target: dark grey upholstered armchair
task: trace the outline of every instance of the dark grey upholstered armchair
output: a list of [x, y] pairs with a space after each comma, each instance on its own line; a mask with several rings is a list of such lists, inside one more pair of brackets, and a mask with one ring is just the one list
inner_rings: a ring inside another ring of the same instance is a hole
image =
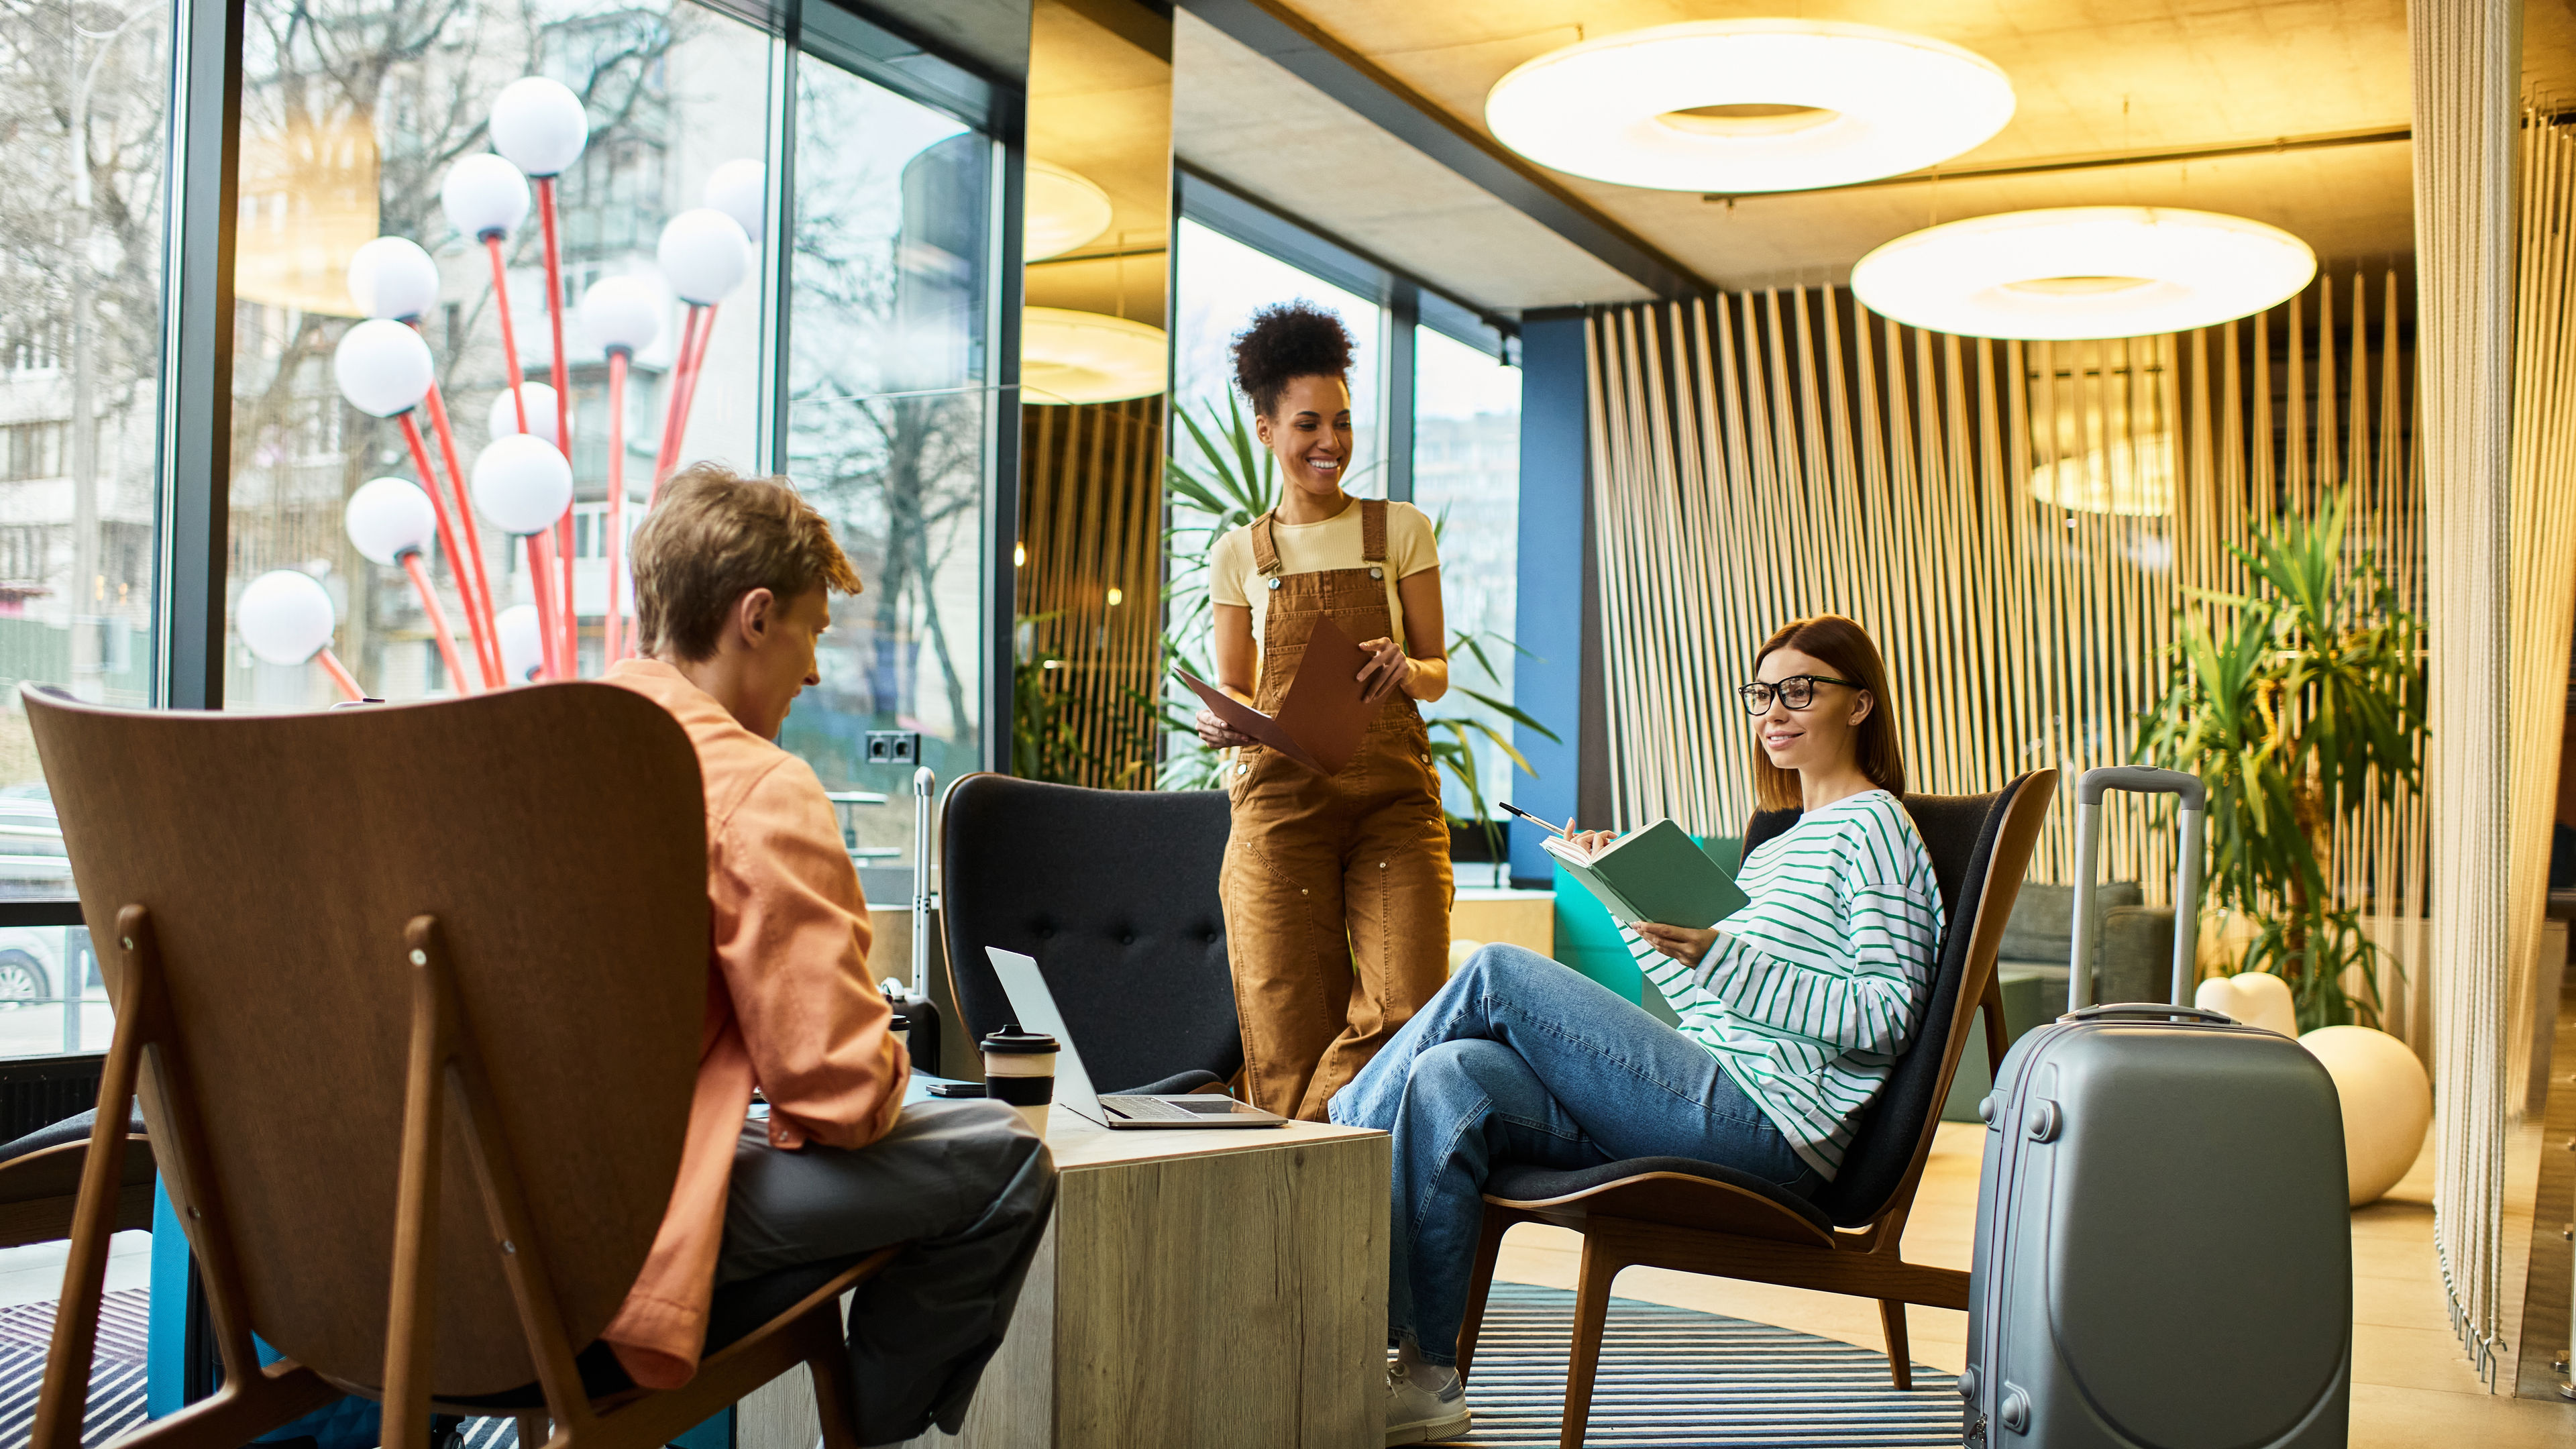
[[[1806, 1201], [1726, 1166], [1676, 1158], [1645, 1158], [1573, 1171], [1497, 1162], [1486, 1183], [1484, 1223], [1460, 1337], [1458, 1367], [1467, 1375], [1503, 1235], [1516, 1222], [1543, 1222], [1576, 1230], [1584, 1240], [1561, 1440], [1564, 1449], [1582, 1446], [1612, 1282], [1627, 1266], [1653, 1266], [1878, 1299], [1888, 1342], [1891, 1377], [1899, 1389], [1911, 1387], [1905, 1304], [1966, 1309], [1968, 1272], [1908, 1262], [1902, 1254], [1903, 1230], [1938, 1123], [1937, 1112], [1981, 1011], [1988, 1045], [1999, 1051], [2004, 1022], [1994, 979], [1996, 953], [2036, 837], [2055, 793], [2056, 771], [2039, 769], [1987, 795], [1903, 797], [1930, 854], [1946, 913], [1931, 995], [1915, 1036], [1862, 1121], [1836, 1179]], [[1744, 836], [1747, 853], [1795, 823], [1797, 811], [1757, 812]]]
[[1100, 1090], [1184, 1092], [1234, 1076], [1243, 1058], [1217, 879], [1230, 831], [1229, 801], [1222, 791], [1167, 792], [1095, 790], [979, 772], [956, 779], [945, 796], [941, 819], [942, 930], [956, 996], [970, 1038], [1002, 1027], [1011, 1013], [984, 949], [998, 947], [1035, 957]]

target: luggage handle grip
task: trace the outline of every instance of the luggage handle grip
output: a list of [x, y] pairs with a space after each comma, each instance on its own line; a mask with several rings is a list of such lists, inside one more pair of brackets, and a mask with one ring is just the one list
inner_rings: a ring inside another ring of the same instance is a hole
[[2186, 772], [2139, 766], [2099, 767], [2084, 771], [2077, 781], [2078, 804], [2098, 805], [2107, 791], [2116, 790], [2133, 793], [2173, 794], [2182, 797], [2182, 809], [2201, 811], [2205, 804], [2205, 785], [2197, 776]]
[[2219, 1011], [2193, 1006], [2176, 1006], [2153, 1003], [2126, 1003], [2089, 1006], [2068, 1012], [2058, 1019], [2064, 1023], [2120, 1018], [2151, 1020], [2183, 1019], [2225, 1026], [2239, 1025], [2235, 1019]]

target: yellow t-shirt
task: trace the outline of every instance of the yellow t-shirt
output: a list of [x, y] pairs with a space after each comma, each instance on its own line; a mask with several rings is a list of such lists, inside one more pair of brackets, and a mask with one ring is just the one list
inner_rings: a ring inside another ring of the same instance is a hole
[[[1275, 521], [1273, 535], [1282, 575], [1364, 567], [1362, 510], [1355, 498], [1337, 516], [1319, 523], [1296, 525]], [[1439, 566], [1436, 540], [1430, 518], [1410, 503], [1390, 502], [1387, 506], [1387, 556], [1384, 563], [1387, 603], [1395, 640], [1404, 641], [1404, 614], [1397, 586], [1401, 579]], [[1250, 607], [1256, 652], [1262, 642], [1270, 593], [1256, 565], [1250, 525], [1229, 531], [1216, 544], [1210, 559], [1210, 596], [1213, 603]]]

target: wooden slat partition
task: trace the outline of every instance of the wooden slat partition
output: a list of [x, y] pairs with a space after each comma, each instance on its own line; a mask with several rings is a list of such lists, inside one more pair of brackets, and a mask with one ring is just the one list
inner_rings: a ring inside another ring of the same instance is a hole
[[[2425, 574], [2411, 422], [2412, 329], [2397, 276], [2341, 273], [2271, 312], [2191, 334], [2078, 343], [2004, 342], [1927, 333], [1872, 314], [1843, 289], [1798, 288], [1597, 310], [1590, 319], [1592, 429], [1613, 797], [1622, 827], [1669, 815], [1694, 831], [1732, 833], [1750, 812], [1750, 729], [1732, 697], [1767, 632], [1788, 619], [1833, 610], [1870, 627], [1889, 660], [1913, 789], [1972, 793], [2031, 768], [2058, 767], [2068, 788], [2084, 768], [2133, 760], [2146, 714], [2164, 690], [2176, 615], [2191, 588], [2241, 592], [2245, 573], [2226, 550], [2287, 510], [2305, 511], [2346, 481], [2355, 495], [2352, 547], [2375, 553], [2409, 607], [2421, 609]], [[2420, 951], [2426, 817], [2421, 797], [2406, 793], [2335, 840], [2331, 865], [2346, 900], [2364, 904], [2403, 963]], [[2105, 824], [2108, 878], [2137, 879], [2161, 902], [2173, 870], [2171, 824], [2140, 810], [2112, 810]], [[2388, 970], [2380, 983], [2391, 1031], [2424, 1044], [2423, 972]], [[2033, 860], [2034, 879], [2072, 878], [2072, 808], [2053, 812]], [[2048, 497], [2138, 509], [2126, 513], [2062, 506]]]
[[1165, 399], [1157, 397], [1103, 404], [1024, 407], [1020, 535], [1027, 558], [1017, 572], [1017, 614], [1025, 621], [1020, 657], [1060, 664], [1044, 671], [1042, 687], [1057, 699], [1087, 757], [1064, 782], [1103, 788], [1151, 788], [1156, 739], [1150, 709], [1137, 701], [1157, 693], [1162, 558], [1160, 545]]

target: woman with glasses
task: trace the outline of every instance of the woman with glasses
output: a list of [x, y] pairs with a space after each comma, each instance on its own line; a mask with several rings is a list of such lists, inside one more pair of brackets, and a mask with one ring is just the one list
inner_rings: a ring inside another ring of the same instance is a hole
[[[1766, 642], [1738, 696], [1752, 720], [1755, 805], [1802, 812], [1795, 825], [1748, 854], [1737, 877], [1749, 903], [1708, 930], [1644, 923], [1627, 932], [1642, 968], [1680, 1019], [1675, 1027], [1565, 966], [1521, 948], [1499, 944], [1478, 952], [1330, 1105], [1333, 1122], [1391, 1131], [1394, 1158], [1388, 1444], [1431, 1441], [1464, 1433], [1469, 1417], [1454, 1365], [1488, 1171], [1497, 1160], [1573, 1169], [1644, 1157], [1680, 1157], [1729, 1166], [1802, 1198], [1834, 1179], [1859, 1119], [1912, 1039], [1929, 996], [1944, 914], [1929, 856], [1899, 798], [1906, 787], [1885, 666], [1865, 631], [1851, 619], [1823, 614], [1785, 626]], [[1571, 837], [1596, 851], [1614, 837], [1589, 831]]]

